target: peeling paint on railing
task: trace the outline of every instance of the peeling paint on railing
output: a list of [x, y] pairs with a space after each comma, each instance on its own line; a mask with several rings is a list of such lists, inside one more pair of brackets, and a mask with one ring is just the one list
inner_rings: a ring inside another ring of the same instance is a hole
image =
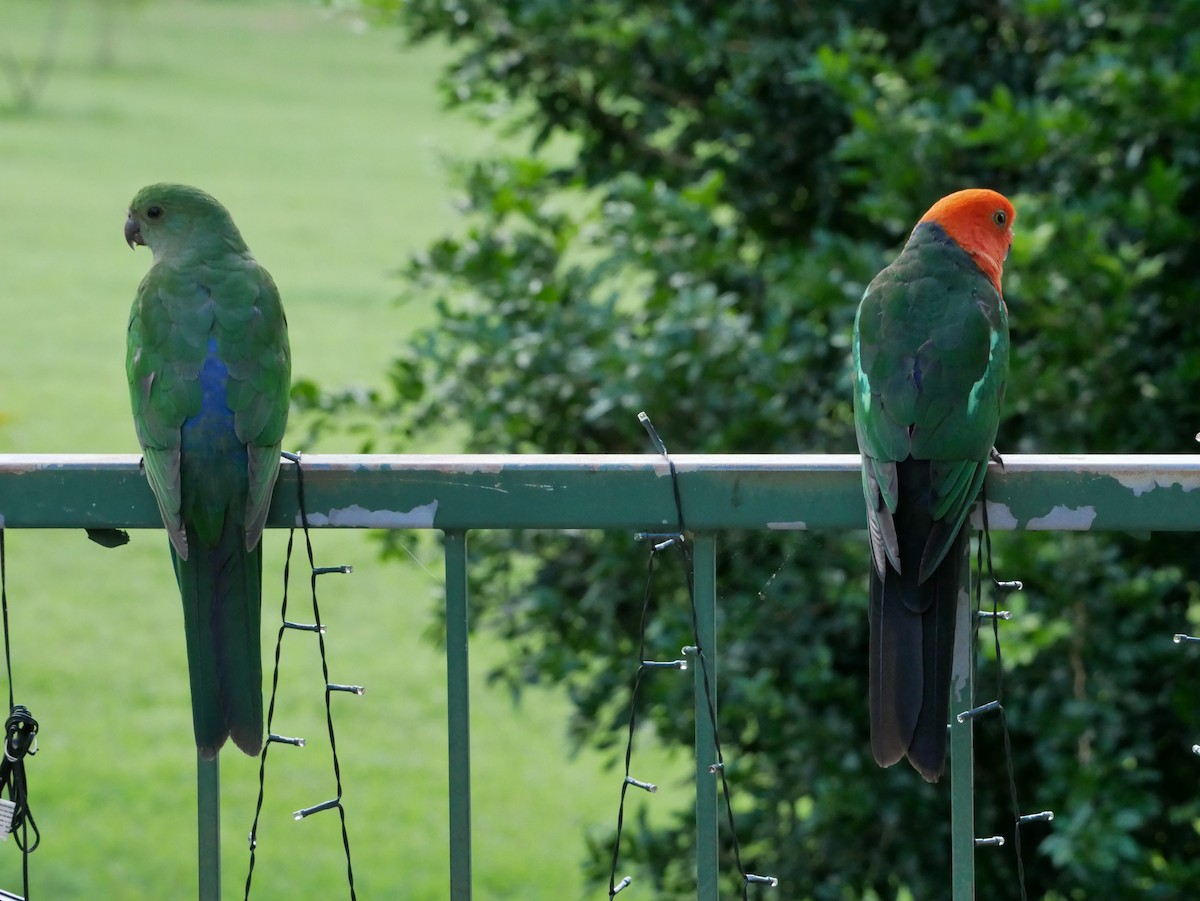
[[[426, 504], [419, 505], [407, 511], [379, 510], [371, 510], [356, 504], [348, 507], [331, 509], [327, 513], [311, 512], [307, 514], [308, 524], [313, 527], [373, 528], [378, 529], [433, 529], [439, 501], [434, 500]], [[297, 513], [295, 527], [301, 527], [300, 517]]]

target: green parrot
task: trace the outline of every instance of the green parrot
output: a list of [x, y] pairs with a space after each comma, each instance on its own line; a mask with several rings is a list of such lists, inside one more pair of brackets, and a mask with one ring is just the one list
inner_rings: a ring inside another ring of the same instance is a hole
[[229, 736], [244, 753], [258, 755], [263, 742], [261, 635], [262, 532], [280, 464], [280, 450], [289, 408], [290, 354], [285, 318], [277, 288], [268, 272], [255, 261], [226, 209], [207, 193], [183, 184], [155, 184], [139, 190], [130, 205], [124, 231], [129, 246], [148, 245], [154, 259], [139, 287], [128, 324], [126, 364], [134, 422], [147, 476], [169, 536], [173, 565], [182, 598], [196, 744], [201, 758], [213, 759]]
[[967, 533], [964, 522], [982, 487], [997, 430], [1008, 369], [1009, 333], [1007, 309], [1001, 294], [1002, 267], [1012, 243], [1013, 205], [991, 189], [968, 189], [940, 199], [916, 225], [900, 255], [874, 278], [863, 295], [855, 320], [853, 343], [853, 405], [873, 563], [870, 579], [870, 711], [872, 751], [879, 766], [889, 766], [905, 756], [927, 781], [936, 782], [944, 770], [955, 619]]

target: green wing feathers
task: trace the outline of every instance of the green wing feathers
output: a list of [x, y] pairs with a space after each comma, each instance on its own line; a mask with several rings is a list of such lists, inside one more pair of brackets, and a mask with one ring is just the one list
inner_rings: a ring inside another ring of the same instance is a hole
[[184, 420], [200, 411], [201, 401], [199, 374], [204, 362], [207, 338], [212, 324], [212, 308], [199, 297], [196, 284], [190, 284], [177, 273], [155, 267], [141, 283], [133, 305], [128, 326], [126, 367], [135, 428], [143, 453], [143, 464], [174, 549], [184, 561], [188, 558], [188, 547], [182, 521], [182, 487], [180, 473], [181, 431]]
[[899, 258], [876, 277], [865, 293], [855, 321], [854, 394], [856, 431], [864, 462], [864, 486], [876, 568], [881, 572], [886, 559], [899, 569], [892, 515], [897, 510], [894, 464], [909, 458], [936, 461], [931, 477], [932, 509], [936, 524], [920, 569], [926, 577], [943, 559], [980, 488], [996, 432], [1008, 363], [1008, 316], [998, 292], [966, 253], [932, 228], [917, 230]]
[[276, 286], [267, 271], [255, 264], [242, 285], [249, 295], [239, 303], [222, 303], [217, 309], [216, 319], [220, 332], [221, 355], [228, 369], [227, 401], [235, 417], [235, 429], [238, 439], [246, 445], [248, 456], [248, 486], [246, 507], [243, 518], [246, 549], [253, 549], [259, 542], [280, 464], [280, 451], [288, 415], [290, 380], [290, 356], [286, 340], [281, 342], [280, 335], [286, 335], [286, 321]]
[[235, 428], [249, 455], [247, 503], [243, 518], [248, 549], [259, 541], [279, 467], [279, 458], [288, 412], [291, 358], [286, 340], [286, 322], [277, 289], [269, 274], [252, 260], [239, 259], [229, 272], [209, 269], [206, 285], [189, 280], [188, 273], [157, 266], [141, 284], [131, 314], [127, 336], [127, 371], [135, 425], [144, 456], [144, 467], [175, 549], [185, 561], [189, 555], [181, 519], [180, 445], [182, 424], [201, 409], [199, 375], [205, 359], [208, 336], [215, 335], [220, 355], [229, 371], [226, 400], [235, 415]]

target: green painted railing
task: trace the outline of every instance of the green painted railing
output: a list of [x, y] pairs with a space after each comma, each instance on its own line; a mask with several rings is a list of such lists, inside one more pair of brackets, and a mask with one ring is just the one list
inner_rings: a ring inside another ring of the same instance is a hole
[[[303, 458], [309, 525], [330, 528], [437, 529], [445, 535], [449, 752], [450, 898], [455, 901], [471, 899], [471, 805], [467, 611], [468, 531], [499, 528], [590, 529], [660, 531], [674, 527], [676, 516], [668, 465], [661, 456], [509, 455], [405, 456], [313, 456]], [[693, 534], [693, 560], [700, 637], [714, 682], [717, 675], [715, 563], [720, 532], [727, 530], [808, 530], [865, 528], [857, 455], [756, 456], [674, 456], [687, 525]], [[988, 518], [992, 529], [1057, 530], [1200, 530], [1200, 464], [1200, 456], [1006, 456], [1003, 470], [994, 466], [988, 482]], [[135, 456], [0, 456], [0, 528], [159, 528], [159, 514]], [[963, 901], [974, 897], [973, 749], [971, 724], [951, 721], [953, 899]], [[708, 768], [716, 759], [709, 719], [696, 716], [697, 899], [717, 901], [718, 802], [716, 781]], [[200, 898], [209, 901], [220, 898], [219, 779], [215, 763], [199, 765], [198, 782]], [[960, 606], [952, 706], [956, 712], [973, 707], [969, 605]], [[283, 529], [298, 524], [294, 466], [284, 465], [267, 525]], [[695, 666], [697, 710], [706, 710], [700, 668]]]

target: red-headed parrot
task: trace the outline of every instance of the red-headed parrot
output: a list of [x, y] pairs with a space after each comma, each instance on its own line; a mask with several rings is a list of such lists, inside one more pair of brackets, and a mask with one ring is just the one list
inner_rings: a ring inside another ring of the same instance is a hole
[[872, 751], [878, 764], [887, 767], [904, 757], [931, 783], [941, 777], [945, 762], [952, 653], [968, 512], [981, 490], [996, 435], [1008, 368], [1009, 334], [1007, 309], [1001, 294], [1002, 267], [1011, 246], [1014, 207], [1003, 195], [987, 189], [968, 189], [940, 199], [917, 224], [899, 256], [873, 279], [863, 295], [855, 321], [853, 343], [853, 403], [873, 563], [870, 579], [870, 710]]
[[225, 207], [203, 191], [180, 184], [155, 184], [139, 191], [129, 207], [124, 234], [130, 246], [149, 246], [154, 261], [138, 288], [128, 326], [126, 362], [135, 429], [143, 451], [144, 468], [170, 539], [172, 559], [183, 604], [195, 737], [200, 757], [213, 759], [229, 736], [245, 754], [258, 754], [263, 740], [262, 677], [260, 622], [262, 566], [261, 536], [280, 462], [280, 450], [289, 408], [290, 352], [280, 296], [270, 274], [255, 261]]

